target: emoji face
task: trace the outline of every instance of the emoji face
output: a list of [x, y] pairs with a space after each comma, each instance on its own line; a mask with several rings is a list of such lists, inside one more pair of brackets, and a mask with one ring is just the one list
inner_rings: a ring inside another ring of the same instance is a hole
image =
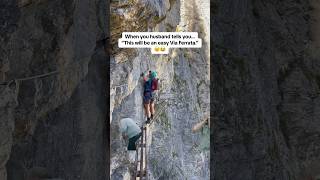
[[160, 49], [159, 47], [155, 47], [155, 51], [157, 52], [161, 50]]
[[165, 47], [161, 47], [161, 51], [165, 51], [166, 48]]

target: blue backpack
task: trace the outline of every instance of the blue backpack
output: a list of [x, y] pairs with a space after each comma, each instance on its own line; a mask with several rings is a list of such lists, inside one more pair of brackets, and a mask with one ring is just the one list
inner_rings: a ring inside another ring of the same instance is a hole
[[155, 71], [152, 71], [151, 74], [151, 78], [147, 79], [149, 80], [145, 82], [144, 87], [144, 92], [153, 92], [154, 90], [158, 90], [158, 79], [156, 78], [157, 74]]
[[145, 82], [144, 87], [144, 91], [147, 92], [152, 92], [153, 91], [152, 88], [152, 81], [153, 83], [152, 79], [149, 79], [149, 80]]

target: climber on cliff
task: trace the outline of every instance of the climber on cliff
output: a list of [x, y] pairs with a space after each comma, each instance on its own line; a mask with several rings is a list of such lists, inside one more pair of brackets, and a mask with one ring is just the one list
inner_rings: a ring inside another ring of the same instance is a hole
[[202, 130], [201, 136], [200, 149], [204, 150], [205, 151], [210, 149], [210, 119], [209, 114], [208, 114], [204, 116], [200, 122], [193, 126], [192, 131], [193, 133], [200, 132], [198, 131]]
[[141, 75], [142, 79], [143, 77], [144, 84], [143, 101], [144, 105], [145, 113], [147, 117], [147, 121], [146, 122], [147, 124], [150, 123], [150, 120], [153, 119], [155, 112], [154, 104], [155, 98], [155, 91], [158, 90], [158, 84], [157, 73], [154, 71], [149, 71], [148, 75], [144, 76], [146, 75], [143, 73]]
[[129, 118], [124, 118], [120, 120], [120, 130], [124, 139], [125, 139], [129, 138], [128, 149], [129, 150], [136, 150], [136, 142], [140, 137], [142, 134], [140, 127], [139, 127], [133, 119]]

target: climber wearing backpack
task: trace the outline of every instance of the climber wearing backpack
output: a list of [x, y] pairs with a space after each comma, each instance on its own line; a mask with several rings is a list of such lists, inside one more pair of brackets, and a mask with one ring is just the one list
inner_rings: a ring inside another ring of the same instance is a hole
[[144, 85], [143, 100], [145, 111], [147, 118], [147, 122], [146, 120], [147, 125], [149, 123], [151, 119], [153, 119], [155, 112], [154, 104], [155, 98], [155, 91], [158, 90], [158, 84], [157, 73], [154, 71], [149, 71], [148, 75], [145, 76], [143, 72], [141, 75], [142, 78], [143, 76]]
[[122, 132], [123, 139], [125, 139], [129, 138], [128, 149], [129, 150], [136, 150], [136, 142], [140, 137], [142, 134], [140, 127], [139, 127], [133, 119], [129, 118], [124, 118], [120, 120], [120, 125], [119, 123], [120, 129], [121, 134]]

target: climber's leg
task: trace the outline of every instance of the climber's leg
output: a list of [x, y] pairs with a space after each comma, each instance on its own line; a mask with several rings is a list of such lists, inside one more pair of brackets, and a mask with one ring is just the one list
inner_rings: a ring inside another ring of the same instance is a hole
[[133, 137], [129, 139], [128, 148], [128, 150], [136, 150], [136, 141], [141, 137], [142, 133], [140, 131], [140, 133]]
[[150, 107], [150, 103], [146, 104], [145, 103], [145, 107], [147, 118], [146, 124], [147, 122], [147, 124], [150, 123], [151, 118]]
[[155, 112], [154, 102], [155, 100], [155, 94], [153, 93], [151, 93], [150, 106], [151, 119], [153, 119]]
[[145, 115], [146, 113], [147, 118], [150, 118], [151, 114], [150, 113], [150, 104], [149, 103], [145, 103], [144, 105], [145, 111]]
[[148, 92], [144, 93], [144, 95], [143, 99], [144, 103], [145, 113], [147, 117], [147, 119], [146, 123], [148, 124], [150, 122], [151, 112], [150, 114], [150, 109], [151, 99], [152, 97], [150, 92]]
[[155, 115], [154, 101], [151, 101], [150, 106], [151, 119], [152, 117], [153, 119], [154, 113]]

